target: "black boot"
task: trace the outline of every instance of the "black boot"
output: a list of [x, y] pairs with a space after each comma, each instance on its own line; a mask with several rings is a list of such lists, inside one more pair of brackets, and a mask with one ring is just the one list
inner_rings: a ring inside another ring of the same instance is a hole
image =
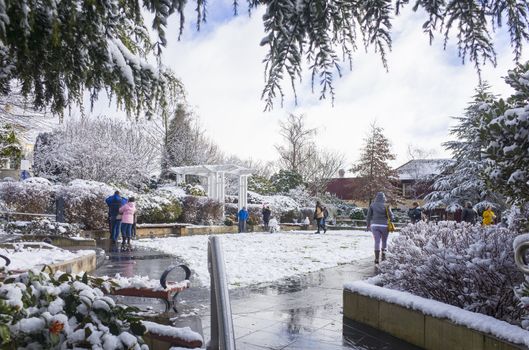
[[130, 248], [131, 244], [131, 241], [130, 243], [131, 239], [129, 236], [127, 239], [127, 244]]
[[374, 251], [375, 253], [375, 264], [379, 264], [379, 260], [380, 250], [376, 250]]
[[382, 249], [381, 257], [381, 261], [385, 261], [386, 259], [386, 249]]

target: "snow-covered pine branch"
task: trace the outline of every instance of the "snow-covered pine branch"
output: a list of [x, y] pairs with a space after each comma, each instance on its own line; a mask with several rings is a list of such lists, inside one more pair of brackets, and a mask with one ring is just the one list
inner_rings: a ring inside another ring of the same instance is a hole
[[487, 183], [485, 175], [486, 161], [483, 156], [487, 141], [483, 136], [483, 130], [489, 128], [491, 110], [497, 99], [490, 91], [490, 86], [484, 83], [477, 87], [473, 99], [467, 107], [463, 116], [453, 118], [458, 122], [450, 131], [453, 141], [444, 142], [444, 147], [452, 153], [454, 162], [447, 163], [442, 172], [435, 180], [432, 192], [425, 197], [427, 202], [424, 207], [428, 209], [443, 207], [450, 211], [463, 207], [467, 201], [471, 202], [478, 211], [484, 210], [487, 206], [491, 206], [497, 210], [505, 209], [505, 198], [496, 191], [494, 183]]

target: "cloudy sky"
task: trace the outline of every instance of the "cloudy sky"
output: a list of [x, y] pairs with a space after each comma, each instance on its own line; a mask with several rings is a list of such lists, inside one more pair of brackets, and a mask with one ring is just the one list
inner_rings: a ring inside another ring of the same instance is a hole
[[[263, 112], [264, 104], [260, 97], [264, 83], [264, 66], [262, 62], [266, 52], [259, 44], [264, 34], [261, 20], [263, 9], [257, 10], [250, 18], [242, 7], [239, 16], [232, 16], [231, 1], [219, 0], [210, 3], [208, 23], [204, 24], [200, 33], [195, 30], [193, 6], [188, 6], [189, 13], [185, 33], [181, 41], [176, 41], [178, 28], [177, 18], [173, 15], [168, 32], [169, 45], [164, 54], [165, 64], [171, 67], [185, 84], [188, 100], [200, 117], [201, 123], [211, 138], [218, 143], [224, 152], [244, 158], [275, 160], [277, 156], [274, 146], [281, 142], [278, 122], [285, 119], [289, 113], [304, 114], [310, 126], [318, 129], [317, 143], [328, 149], [344, 153], [349, 165], [356, 160], [369, 124], [374, 120], [385, 129], [385, 134], [391, 141], [397, 159], [394, 165], [399, 165], [408, 160], [407, 147], [411, 146], [433, 151], [436, 157], [448, 157], [440, 144], [447, 139], [452, 117], [462, 113], [478, 82], [478, 77], [472, 64], [462, 65], [452, 44], [443, 52], [441, 36], [430, 47], [427, 36], [420, 30], [424, 17], [407, 10], [393, 22], [393, 50], [389, 55], [389, 73], [385, 70], [377, 54], [360, 51], [355, 55], [352, 70], [344, 69], [344, 77], [335, 79], [336, 97], [333, 108], [330, 100], [319, 100], [318, 90], [313, 94], [310, 89], [310, 78], [307, 74], [298, 90], [298, 105], [294, 104], [292, 91], [288, 89], [283, 109], [278, 102], [272, 112]], [[498, 65], [495, 69], [489, 65], [483, 68], [483, 76], [493, 87], [493, 92], [504, 95], [510, 91], [501, 78], [513, 65], [513, 57], [505, 34], [499, 33], [496, 37]]]

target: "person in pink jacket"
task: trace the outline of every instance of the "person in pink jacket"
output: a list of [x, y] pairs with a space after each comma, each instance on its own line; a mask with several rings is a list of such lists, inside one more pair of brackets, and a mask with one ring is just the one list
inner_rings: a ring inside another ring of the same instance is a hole
[[120, 207], [119, 211], [122, 215], [121, 228], [122, 226], [122, 246], [128, 245], [130, 249], [130, 241], [132, 234], [132, 229], [134, 222], [135, 214], [136, 210], [135, 201], [134, 197], [130, 197], [127, 203]]

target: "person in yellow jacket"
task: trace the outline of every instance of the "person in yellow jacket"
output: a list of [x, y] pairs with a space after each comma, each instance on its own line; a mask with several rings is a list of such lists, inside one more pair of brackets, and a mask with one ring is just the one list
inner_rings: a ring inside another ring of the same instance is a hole
[[485, 226], [494, 224], [494, 219], [495, 221], [496, 216], [492, 210], [492, 208], [491, 206], [487, 206], [485, 211], [483, 211], [482, 215], [483, 217], [482, 224]]

